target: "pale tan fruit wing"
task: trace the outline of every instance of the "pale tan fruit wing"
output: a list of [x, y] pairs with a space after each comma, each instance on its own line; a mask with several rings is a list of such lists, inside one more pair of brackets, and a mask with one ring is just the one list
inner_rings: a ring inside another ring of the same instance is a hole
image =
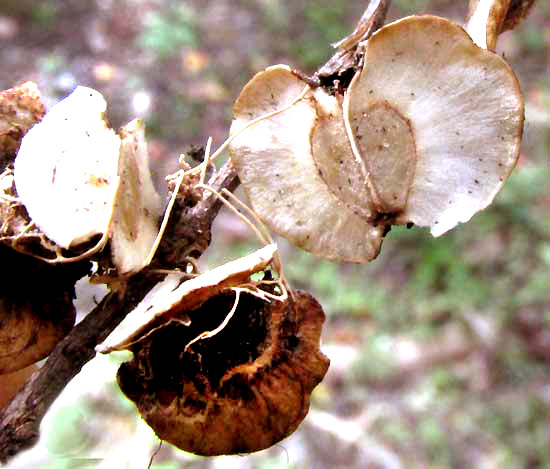
[[8, 405], [14, 398], [20, 390], [26, 383], [30, 377], [38, 368], [35, 364], [29, 366], [7, 374], [0, 374], [0, 411]]
[[[383, 228], [371, 224], [367, 219], [351, 206], [355, 203], [359, 204], [361, 197], [349, 196], [354, 191], [365, 194], [365, 184], [357, 179], [357, 172], [353, 176], [336, 174], [339, 160], [348, 157], [345, 149], [348, 145], [343, 136], [338, 136], [334, 141], [334, 147], [327, 147], [326, 151], [334, 155], [334, 162], [322, 168], [317, 167], [325, 158], [319, 154], [321, 140], [327, 141], [326, 135], [319, 134], [318, 120], [328, 113], [318, 107], [330, 110], [336, 106], [322, 90], [308, 93], [306, 97], [284, 112], [255, 124], [236, 137], [230, 145], [230, 155], [254, 210], [267, 225], [299, 247], [327, 259], [360, 262], [365, 262], [374, 258], [379, 252]], [[234, 107], [234, 118], [231, 128], [232, 135], [253, 119], [286, 106], [301, 93], [305, 83], [293, 75], [287, 66], [273, 66], [259, 73], [245, 86]], [[353, 189], [342, 187], [342, 192], [334, 189], [347, 183], [348, 178], [360, 186]], [[360, 204], [363, 211], [370, 212], [368, 200]], [[320, 130], [330, 135], [334, 129]], [[312, 136], [316, 155], [314, 159], [312, 148]]]
[[[460, 223], [468, 221], [474, 214], [490, 204], [515, 165], [519, 154], [524, 118], [524, 105], [518, 82], [510, 67], [498, 56], [476, 46], [462, 28], [445, 19], [429, 16], [406, 18], [386, 26], [371, 37], [365, 48], [365, 62], [362, 70], [353, 80], [348, 90], [345, 106], [345, 116], [348, 120], [354, 151], [370, 164], [371, 155], [363, 152], [366, 147], [358, 145], [358, 139], [379, 141], [379, 124], [361, 126], [363, 133], [359, 135], [355, 126], [370, 109], [389, 109], [389, 120], [403, 120], [410, 123], [388, 141], [390, 152], [393, 145], [397, 152], [390, 160], [399, 162], [400, 157], [412, 162], [411, 152], [403, 142], [414, 141], [416, 160], [413, 179], [408, 193], [406, 206], [397, 221], [430, 227], [434, 236], [440, 235]], [[379, 185], [383, 184], [385, 172], [392, 187], [397, 182], [391, 166], [380, 165], [381, 172], [375, 180]]]
[[161, 199], [153, 184], [149, 167], [149, 161], [143, 121], [135, 119], [121, 129], [121, 144], [118, 171], [120, 179], [120, 184], [116, 198], [110, 236], [113, 261], [119, 274], [124, 274], [141, 270], [157, 236], [159, 225], [159, 219], [162, 215]]
[[[106, 353], [117, 350], [123, 350], [156, 325], [158, 321], [166, 322], [182, 311], [195, 309], [211, 297], [217, 294], [224, 289], [246, 283], [252, 274], [264, 270], [272, 261], [277, 248], [276, 244], [270, 244], [249, 255], [227, 263], [181, 283], [181, 276], [171, 275], [156, 286], [148, 294], [135, 310], [131, 312], [97, 349], [101, 352]], [[188, 317], [184, 314], [180, 319], [184, 322], [188, 322]]]
[[321, 90], [316, 90], [314, 94], [316, 101], [317, 118], [311, 133], [311, 146], [312, 156], [318, 173], [330, 191], [350, 209], [355, 213], [360, 215], [366, 219], [371, 219], [375, 217], [377, 212], [373, 210], [373, 203], [367, 183], [366, 173], [363, 164], [355, 159], [345, 128], [341, 105], [334, 98], [329, 96]]
[[480, 47], [491, 51], [495, 51], [499, 34], [502, 32], [504, 23], [511, 1], [512, 0], [471, 0], [469, 4], [469, 17], [467, 21], [466, 30], [476, 44]]
[[51, 239], [61, 247], [68, 248], [90, 240], [94, 235], [106, 233], [111, 219], [118, 182], [117, 170], [120, 140], [113, 130], [107, 128], [102, 116], [106, 108], [105, 100], [96, 90], [79, 86], [73, 93], [53, 107], [39, 124], [35, 125], [24, 137], [15, 162], [15, 180], [17, 192], [34, 223]]

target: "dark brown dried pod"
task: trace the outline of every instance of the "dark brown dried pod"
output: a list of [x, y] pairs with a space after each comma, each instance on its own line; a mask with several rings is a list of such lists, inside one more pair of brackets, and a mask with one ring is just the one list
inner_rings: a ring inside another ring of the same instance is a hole
[[173, 320], [155, 330], [140, 341], [129, 346], [135, 357], [120, 367], [117, 377], [121, 389], [137, 406], [143, 417], [160, 438], [186, 451], [207, 456], [253, 452], [264, 449], [278, 442], [293, 432], [307, 414], [311, 392], [324, 376], [330, 362], [320, 351], [320, 336], [325, 314], [318, 302], [307, 293], [297, 292], [284, 301], [267, 302], [249, 293], [242, 293], [234, 315], [225, 327], [213, 337], [188, 344], [205, 331], [214, 329], [222, 322], [235, 301], [235, 292], [227, 290], [209, 299], [197, 309], [187, 312], [191, 320], [190, 326]]
[[535, 0], [511, 0], [508, 9], [506, 16], [503, 21], [502, 26], [501, 32], [513, 29], [521, 23], [528, 15], [535, 3]]
[[25, 367], [47, 356], [59, 341], [71, 330], [75, 320], [75, 310], [72, 300], [74, 293], [74, 282], [88, 272], [90, 266], [87, 262], [61, 266], [54, 266], [17, 252], [0, 243], [0, 257], [5, 270], [0, 285], [0, 374], [10, 373]]
[[7, 406], [29, 379], [32, 374], [38, 369], [36, 364], [33, 364], [25, 368], [6, 374], [0, 375], [0, 411]]

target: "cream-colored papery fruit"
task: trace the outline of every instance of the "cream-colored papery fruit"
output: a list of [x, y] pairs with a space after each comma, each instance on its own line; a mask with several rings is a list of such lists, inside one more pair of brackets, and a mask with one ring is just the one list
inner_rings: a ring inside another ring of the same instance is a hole
[[97, 235], [103, 235], [103, 244], [110, 239], [114, 265], [119, 275], [138, 271], [143, 267], [157, 236], [159, 219], [162, 215], [161, 199], [154, 187], [150, 172], [143, 121], [136, 119], [121, 129], [120, 136], [107, 126], [103, 119], [106, 103], [101, 94], [91, 88], [77, 87], [73, 93], [53, 107], [39, 124], [33, 127], [25, 136], [15, 162], [15, 177], [16, 189], [32, 220], [49, 238], [62, 248], [75, 249]]
[[15, 180], [17, 193], [34, 223], [52, 240], [62, 248], [71, 248], [87, 241], [96, 235], [106, 233], [111, 219], [119, 181], [117, 172], [120, 144], [120, 139], [112, 129], [108, 129], [103, 119], [106, 103], [101, 94], [90, 88], [78, 86], [72, 94], [52, 107], [40, 123], [34, 126], [24, 137], [15, 161]]
[[[285, 111], [254, 124], [235, 138], [230, 145], [230, 155], [254, 210], [269, 227], [299, 247], [327, 259], [363, 262], [373, 259], [379, 252], [384, 228], [370, 222], [374, 216], [362, 171], [354, 158], [344, 129], [340, 106], [335, 98], [330, 96], [322, 88], [307, 93], [305, 97]], [[303, 92], [305, 83], [294, 75], [287, 66], [277, 65], [257, 74], [244, 88], [235, 104], [231, 134], [235, 134], [251, 120], [285, 107]]]
[[518, 158], [524, 119], [524, 104], [517, 79], [507, 63], [497, 55], [476, 46], [462, 28], [445, 19], [431, 16], [412, 16], [386, 26], [372, 36], [366, 44], [364, 65], [349, 86], [344, 103], [346, 125], [356, 158], [362, 163], [372, 186], [375, 205], [394, 213], [398, 223], [412, 222], [420, 226], [429, 226], [434, 237], [440, 235], [462, 222], [466, 222], [476, 213], [489, 205], [512, 170]]
[[161, 199], [154, 186], [149, 168], [149, 163], [144, 123], [139, 119], [135, 119], [121, 129], [121, 144], [118, 173], [120, 177], [120, 186], [117, 193], [111, 229], [111, 248], [113, 256], [113, 261], [120, 275], [141, 270], [158, 235], [158, 220], [162, 214]]
[[469, 4], [469, 17], [467, 21], [466, 30], [476, 44], [480, 47], [495, 52], [497, 40], [502, 28], [511, 0], [471, 0]]
[[253, 253], [215, 268], [191, 279], [182, 282], [182, 275], [170, 274], [153, 288], [136, 308], [131, 312], [124, 319], [97, 349], [100, 353], [108, 353], [119, 350], [124, 350], [132, 343], [137, 341], [153, 329], [176, 317], [179, 322], [186, 323], [190, 322], [187, 315], [181, 311], [196, 309], [210, 298], [227, 289], [248, 283], [252, 275], [263, 270], [272, 262], [277, 250], [277, 244], [269, 244]]

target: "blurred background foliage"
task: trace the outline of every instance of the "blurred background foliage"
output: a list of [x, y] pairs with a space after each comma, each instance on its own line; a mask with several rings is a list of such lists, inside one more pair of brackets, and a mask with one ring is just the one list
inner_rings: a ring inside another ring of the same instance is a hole
[[[158, 469], [187, 468], [550, 468], [550, 2], [539, 0], [527, 21], [515, 31], [502, 34], [498, 48], [516, 71], [526, 98], [526, 122], [523, 148], [516, 170], [492, 206], [470, 222], [435, 240], [423, 229], [393, 228], [386, 238], [380, 258], [365, 266], [323, 262], [279, 240], [288, 278], [293, 286], [312, 291], [323, 304], [328, 315], [323, 348], [333, 361], [327, 377], [314, 393], [311, 413], [297, 433], [273, 448], [251, 456], [204, 459], [162, 445], [151, 467]], [[334, 2], [330, 0], [86, 0], [2, 0], [0, 7], [0, 85], [3, 90], [29, 78], [37, 82], [50, 105], [70, 92], [78, 83], [94, 87], [107, 97], [110, 123], [117, 128], [136, 116], [145, 118], [157, 181], [176, 168], [178, 155], [212, 136], [216, 146], [226, 138], [233, 100], [253, 74], [271, 64], [286, 63], [310, 73], [331, 55], [330, 44], [350, 32], [367, 2]], [[159, 443], [112, 381], [122, 356], [95, 358], [65, 391], [46, 418], [40, 445], [13, 461], [10, 467], [69, 468], [145, 468]], [[258, 244], [245, 226], [225, 212], [216, 221], [214, 238], [203, 267], [218, 264], [255, 249]], [[394, 0], [389, 20], [410, 14], [438, 14], [462, 23], [466, 10], [466, 0]]]

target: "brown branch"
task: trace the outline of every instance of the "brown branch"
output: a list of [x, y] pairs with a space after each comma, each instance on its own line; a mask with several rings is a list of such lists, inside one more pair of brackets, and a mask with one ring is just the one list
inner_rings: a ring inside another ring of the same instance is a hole
[[[51, 405], [72, 378], [78, 374], [84, 365], [95, 356], [95, 347], [105, 339], [110, 333], [160, 279], [159, 275], [147, 270], [128, 279], [126, 283], [111, 292], [57, 345], [42, 368], [34, 374], [19, 394], [0, 414], [0, 462], [4, 463], [19, 452], [34, 445], [38, 439], [40, 422]], [[200, 256], [209, 244], [211, 226], [222, 205], [220, 201], [206, 193], [195, 191], [191, 185], [184, 185], [172, 214], [169, 226], [152, 266], [175, 266], [184, 264], [186, 256]], [[390, 0], [371, 0], [354, 33], [344, 40], [345, 46], [335, 54], [339, 55], [344, 51], [347, 57], [354, 57], [358, 43], [374, 32], [373, 23], [377, 28], [383, 23]], [[234, 191], [240, 183], [230, 160], [210, 179], [209, 184], [219, 192], [224, 188]], [[330, 83], [332, 73], [335, 79], [340, 75], [347, 72], [358, 63], [354, 58], [350, 63], [321, 67], [323, 84]]]

